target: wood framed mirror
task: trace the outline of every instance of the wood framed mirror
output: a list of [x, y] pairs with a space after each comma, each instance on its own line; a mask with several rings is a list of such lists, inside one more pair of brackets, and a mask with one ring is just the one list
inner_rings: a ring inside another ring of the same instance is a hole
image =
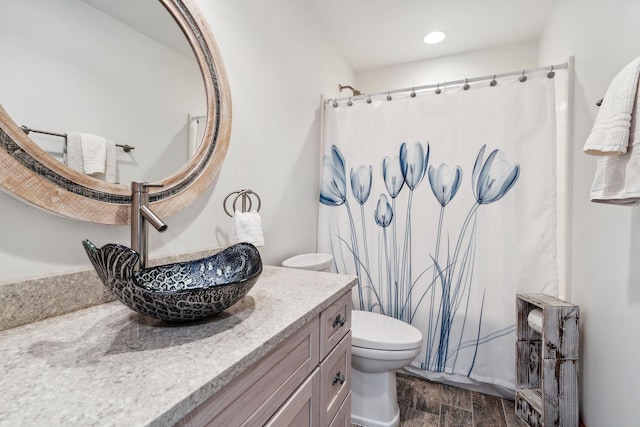
[[[130, 220], [131, 190], [128, 182], [120, 184], [108, 183], [72, 169], [37, 145], [0, 104], [0, 188], [21, 200], [55, 214], [83, 221], [105, 224], [127, 224]], [[206, 121], [201, 142], [185, 165], [165, 178], [153, 181], [163, 187], [150, 189], [150, 201], [152, 209], [163, 218], [179, 211], [193, 202], [216, 178], [220, 170], [228, 147], [231, 128], [231, 101], [227, 78], [221, 56], [212, 34], [194, 0], [154, 0], [169, 13], [186, 38], [192, 49], [202, 76], [206, 102]]]

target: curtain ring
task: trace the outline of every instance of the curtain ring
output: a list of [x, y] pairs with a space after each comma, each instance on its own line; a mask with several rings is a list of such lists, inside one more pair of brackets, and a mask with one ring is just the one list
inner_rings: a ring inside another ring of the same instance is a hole
[[388, 93], [387, 98], [386, 96], [387, 101], [391, 101], [392, 100], [392, 96], [390, 95], [390, 91], [388, 91]]
[[493, 77], [493, 78], [490, 83], [490, 85], [491, 87], [495, 87], [497, 84], [496, 77], [495, 73]]
[[520, 82], [524, 82], [527, 81], [527, 77], [525, 73], [525, 70], [523, 70], [522, 74], [519, 79]]
[[548, 78], [551, 79], [555, 77], [555, 73], [554, 71], [553, 64], [550, 68], [550, 70], [548, 74], [547, 75]]
[[351, 97], [350, 96], [347, 104], [348, 106], [352, 106], [353, 104]]
[[411, 98], [415, 98], [416, 96], [415, 88], [413, 87], [411, 92], [410, 95]]
[[470, 86], [468, 83], [468, 79], [466, 77], [465, 79], [465, 83], [463, 87], [464, 91], [469, 90]]
[[367, 100], [366, 99], [367, 104], [371, 104], [372, 102], [372, 100], [370, 95], [369, 93]]
[[335, 108], [339, 107], [338, 106], [338, 103], [334, 98], [332, 106]]
[[438, 82], [437, 87], [435, 91], [435, 94], [439, 95], [441, 92], [441, 90]]

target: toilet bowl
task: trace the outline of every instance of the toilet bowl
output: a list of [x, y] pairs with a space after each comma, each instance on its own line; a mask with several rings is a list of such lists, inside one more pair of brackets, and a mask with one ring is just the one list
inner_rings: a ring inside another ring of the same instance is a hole
[[[420, 352], [423, 338], [421, 332], [413, 326], [391, 317], [376, 313], [355, 310], [351, 312], [352, 354], [352, 411], [352, 423], [368, 427], [393, 427], [399, 425], [399, 410], [397, 402], [395, 371], [411, 363]], [[329, 270], [334, 257], [327, 254], [305, 254], [287, 259], [281, 264], [285, 267], [313, 270]]]
[[352, 423], [371, 427], [390, 427], [399, 425], [399, 408], [397, 402], [395, 371], [411, 363], [420, 352], [423, 337], [420, 331], [414, 327], [397, 319], [376, 313], [353, 310], [352, 318]]

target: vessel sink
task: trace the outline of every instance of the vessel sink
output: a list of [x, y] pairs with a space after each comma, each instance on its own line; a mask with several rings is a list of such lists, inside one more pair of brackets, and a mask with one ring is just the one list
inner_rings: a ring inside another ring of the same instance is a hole
[[250, 291], [262, 272], [262, 261], [258, 250], [250, 243], [239, 243], [211, 256], [192, 261], [168, 264], [136, 270], [140, 254], [126, 246], [115, 244], [107, 244], [98, 249], [90, 240], [84, 240], [83, 245], [94, 267], [105, 286], [124, 304], [137, 312], [159, 319], [169, 321], [194, 321], [213, 315], [235, 304]]

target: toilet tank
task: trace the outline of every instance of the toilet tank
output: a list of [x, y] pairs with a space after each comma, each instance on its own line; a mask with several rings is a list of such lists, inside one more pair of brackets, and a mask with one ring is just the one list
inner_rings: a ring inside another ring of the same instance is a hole
[[329, 254], [319, 253], [308, 253], [294, 256], [283, 261], [282, 266], [284, 267], [320, 271], [330, 271], [333, 260], [333, 256]]

